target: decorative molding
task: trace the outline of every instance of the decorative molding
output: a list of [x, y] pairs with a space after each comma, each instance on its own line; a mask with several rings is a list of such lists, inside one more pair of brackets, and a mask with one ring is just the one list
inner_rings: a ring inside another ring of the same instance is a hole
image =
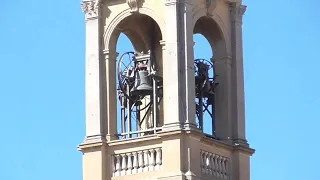
[[86, 17], [86, 19], [93, 18], [98, 16], [98, 10], [101, 3], [101, 0], [83, 0], [81, 3], [81, 7], [83, 12], [85, 13]]
[[165, 4], [166, 6], [175, 5], [177, 2], [177, 0], [166, 0]]
[[126, 0], [127, 3], [130, 8], [130, 12], [133, 13], [140, 11], [139, 10], [139, 6], [140, 0]]
[[246, 11], [247, 6], [236, 3], [231, 3], [230, 6], [230, 11], [232, 14], [233, 20], [237, 22], [242, 23], [242, 18], [244, 14]]
[[247, 6], [243, 5], [240, 5], [236, 3], [231, 3], [230, 8], [231, 6], [231, 11], [237, 16], [243, 16], [246, 11]]
[[207, 15], [207, 16], [211, 17], [213, 13], [213, 10], [217, 7], [218, 1], [219, 0], [206, 0]]

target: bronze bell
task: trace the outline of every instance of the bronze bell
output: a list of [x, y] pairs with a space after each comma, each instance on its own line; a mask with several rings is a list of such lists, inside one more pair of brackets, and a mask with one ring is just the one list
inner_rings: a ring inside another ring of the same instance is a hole
[[147, 70], [145, 69], [139, 69], [136, 75], [134, 87], [132, 88], [131, 93], [133, 95], [140, 95], [142, 96], [151, 95], [153, 91], [151, 80], [151, 79]]

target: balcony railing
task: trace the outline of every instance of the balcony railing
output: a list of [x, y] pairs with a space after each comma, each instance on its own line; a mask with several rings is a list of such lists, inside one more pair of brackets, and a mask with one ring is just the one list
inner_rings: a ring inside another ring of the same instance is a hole
[[120, 176], [135, 174], [143, 172], [148, 172], [160, 170], [162, 166], [162, 148], [158, 147], [159, 148], [155, 148], [138, 151], [120, 154], [118, 154], [112, 155], [112, 161], [113, 173], [113, 177]]
[[229, 170], [229, 165], [230, 159], [229, 159], [226, 157], [225, 157], [212, 153], [201, 150], [200, 158], [201, 158], [201, 173], [207, 176], [212, 176], [220, 179], [224, 179], [228, 180], [230, 179]]

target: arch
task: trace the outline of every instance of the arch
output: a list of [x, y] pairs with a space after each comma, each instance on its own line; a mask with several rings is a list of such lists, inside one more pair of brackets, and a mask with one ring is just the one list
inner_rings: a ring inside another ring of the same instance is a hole
[[[119, 24], [120, 23], [127, 18], [132, 15], [129, 8], [127, 9], [126, 9], [113, 18], [106, 29], [104, 33], [104, 49], [107, 50], [111, 51], [115, 51], [116, 41], [117, 43], [117, 37], [115, 40], [114, 36], [115, 34], [118, 38], [119, 35], [116, 34], [117, 28], [117, 27]], [[165, 23], [163, 19], [159, 17], [155, 11], [147, 7], [141, 7], [143, 8], [139, 8], [139, 14], [145, 15], [149, 17], [156, 22], [160, 30], [161, 36], [164, 37]], [[142, 41], [142, 39], [138, 40], [141, 41]], [[133, 40], [135, 39], [131, 39], [129, 40]], [[136, 36], [135, 36], [136, 38], [138, 37]], [[110, 46], [114, 45], [113, 46], [113, 47]], [[129, 37], [127, 34], [126, 35]], [[135, 47], [134, 43], [133, 44]]]
[[[219, 15], [215, 13], [213, 13], [212, 17], [207, 15], [206, 11], [201, 11], [199, 10], [194, 14], [193, 19], [192, 26], [194, 30], [194, 34], [202, 34], [209, 42], [212, 48], [212, 54], [218, 53], [220, 57], [221, 56], [225, 56], [231, 53], [231, 49], [228, 32], [223, 22], [219, 16]], [[210, 31], [206, 30], [210, 29]]]

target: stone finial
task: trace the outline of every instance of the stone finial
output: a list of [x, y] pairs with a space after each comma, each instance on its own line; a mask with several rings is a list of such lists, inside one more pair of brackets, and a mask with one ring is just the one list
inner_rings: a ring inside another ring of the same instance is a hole
[[140, 0], [126, 0], [126, 1], [130, 8], [130, 12], [133, 13], [138, 12], [139, 8], [139, 4]]

